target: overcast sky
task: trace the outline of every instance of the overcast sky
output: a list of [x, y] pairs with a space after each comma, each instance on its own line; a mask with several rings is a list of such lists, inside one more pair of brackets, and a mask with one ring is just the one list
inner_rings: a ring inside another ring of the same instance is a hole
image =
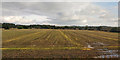
[[83, 2], [85, 3], [79, 2], [74, 2], [76, 3], [70, 2], [43, 2], [45, 3], [41, 2], [3, 2], [2, 5], [2, 10], [3, 16], [1, 20], [2, 20], [2, 22], [10, 23], [21, 24], [27, 24], [25, 25], [34, 24], [41, 24], [60, 25], [89, 25], [96, 26], [100, 25], [109, 26], [117, 26], [118, 24], [118, 11], [117, 13], [118, 9], [118, 5], [117, 7], [118, 3], [116, 2], [98, 2], [94, 3], [90, 2]]

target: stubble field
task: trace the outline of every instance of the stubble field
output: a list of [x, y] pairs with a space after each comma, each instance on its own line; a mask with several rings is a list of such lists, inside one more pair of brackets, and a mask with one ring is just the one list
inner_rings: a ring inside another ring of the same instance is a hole
[[118, 56], [118, 46], [119, 48], [118, 41], [118, 33], [107, 32], [99, 31], [81, 30], [72, 30], [48, 29], [11, 29], [9, 30], [2, 30], [2, 54], [3, 58], [117, 58]]

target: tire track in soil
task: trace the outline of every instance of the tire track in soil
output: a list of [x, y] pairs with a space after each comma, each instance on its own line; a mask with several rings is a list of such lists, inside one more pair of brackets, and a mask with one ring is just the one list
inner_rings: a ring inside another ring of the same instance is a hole
[[[118, 41], [114, 40], [108, 39], [100, 37], [99, 37], [95, 35], [89, 34], [87, 34], [83, 32], [80, 31], [76, 33], [79, 33], [87, 37], [92, 38], [95, 40], [103, 43], [104, 41], [104, 43], [108, 43], [108, 42], [113, 44], [113, 43]], [[114, 42], [111, 42], [112, 41]]]
[[60, 33], [68, 40], [73, 44], [79, 46], [80, 46], [82, 45], [72, 40], [65, 34], [61, 31], [59, 30]]
[[0, 48], [0, 50], [55, 50], [53, 49], [60, 50], [64, 50], [68, 49], [69, 50], [73, 49], [86, 50], [91, 50], [91, 48], [78, 47], [50, 47], [46, 48]]
[[[23, 47], [24, 49], [25, 47], [30, 47], [35, 44], [32, 44], [32, 41], [36, 41], [35, 39], [38, 39], [38, 41], [41, 36], [46, 35], [47, 32], [41, 32], [42, 30], [40, 32], [37, 32], [33, 34], [30, 34], [26, 36], [26, 35], [21, 38], [18, 38], [18, 39], [11, 41], [9, 43], [7, 42], [7, 45], [10, 45], [11, 47]], [[22, 40], [20, 44], [19, 41]], [[27, 40], [23, 40], [23, 39], [27, 39]], [[4, 44], [6, 44], [6, 42]], [[6, 45], [4, 45], [5, 47]], [[39, 35], [39, 34], [41, 34]], [[47, 30], [46, 31], [47, 31]], [[28, 39], [29, 38], [29, 39]], [[31, 38], [31, 39], [30, 38]], [[8, 47], [8, 46], [7, 47]]]
[[[76, 33], [78, 32], [72, 31], [67, 32], [65, 33], [67, 34], [71, 37], [74, 36], [73, 41], [75, 38], [75, 41], [81, 44], [86, 47], [87, 45], [88, 47], [87, 43], [90, 42], [88, 38], [88, 37], [85, 36], [81, 34]], [[91, 42], [92, 42], [92, 41], [91, 40]]]
[[98, 35], [91, 33], [87, 33], [90, 35], [102, 38], [106, 39], [115, 40], [119, 40], [115, 38], [105, 37], [107, 36], [101, 36], [97, 34]]
[[[108, 37], [116, 39], [118, 39], [118, 33], [114, 33], [114, 35], [108, 34], [108, 32], [104, 32], [100, 33], [99, 31], [95, 32], [97, 31], [81, 31], [83, 32], [87, 32], [85, 33], [91, 34], [98, 35], [102, 37]], [[109, 33], [110, 33], [110, 32], [109, 31]], [[107, 33], [107, 34], [106, 35], [106, 33]]]
[[14, 41], [20, 39], [31, 36], [31, 35], [35, 35], [40, 33], [42, 32], [35, 32], [37, 33], [28, 34], [30, 35], [25, 35], [15, 38], [8, 40], [4, 41], [6, 42], [9, 42]]

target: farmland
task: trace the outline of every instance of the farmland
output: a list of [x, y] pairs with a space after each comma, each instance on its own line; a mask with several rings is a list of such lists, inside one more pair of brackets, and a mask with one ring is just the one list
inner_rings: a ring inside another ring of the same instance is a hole
[[[119, 56], [117, 55], [118, 45], [118, 33], [106, 32], [100, 31], [82, 30], [72, 30], [54, 29], [11, 29], [9, 30], [2, 30], [2, 47], [1, 49], [3, 50], [2, 53], [3, 58], [101, 58], [101, 56], [107, 57], [111, 57], [113, 58]], [[112, 57], [111, 54], [114, 54]], [[110, 51], [112, 52], [107, 52]]]

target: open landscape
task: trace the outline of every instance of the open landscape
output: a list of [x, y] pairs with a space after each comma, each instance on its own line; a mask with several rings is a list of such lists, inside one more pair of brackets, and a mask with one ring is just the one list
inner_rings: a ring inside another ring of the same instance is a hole
[[27, 60], [37, 58], [39, 58], [34, 60], [36, 60], [41, 59], [39, 60], [44, 60], [44, 58], [47, 60], [52, 59], [50, 60], [55, 60], [61, 58], [66, 60], [70, 58], [72, 60], [80, 60], [80, 58], [113, 58], [118, 59], [119, 57], [119, 53], [118, 48], [120, 48], [119, 39], [120, 30], [119, 21], [118, 11], [120, 11], [119, 8], [119, 3], [117, 2], [101, 2], [103, 1], [98, 2], [97, 0], [87, 1], [85, 2], [81, 0], [81, 2], [77, 2], [78, 0], [63, 1], [58, 1], [56, 0], [47, 2], [47, 0], [41, 2], [35, 1], [37, 2], [31, 2], [29, 1], [23, 2], [20, 0], [22, 2], [5, 2], [3, 1], [0, 8], [1, 8], [2, 16], [0, 16], [0, 28], [2, 31], [1, 36], [2, 34], [2, 39], [0, 44], [2, 44], [2, 46], [0, 50], [2, 50], [2, 58], [6, 60], [14, 59], [21, 60], [26, 60], [26, 58], [28, 58]]
[[118, 46], [119, 48], [118, 41], [118, 33], [108, 32], [99, 31], [89, 30], [79, 30], [61, 29], [16, 29], [4, 30], [3, 28], [2, 33], [2, 47], [1, 49], [3, 50], [2, 53], [3, 58], [117, 58], [118, 56]]

